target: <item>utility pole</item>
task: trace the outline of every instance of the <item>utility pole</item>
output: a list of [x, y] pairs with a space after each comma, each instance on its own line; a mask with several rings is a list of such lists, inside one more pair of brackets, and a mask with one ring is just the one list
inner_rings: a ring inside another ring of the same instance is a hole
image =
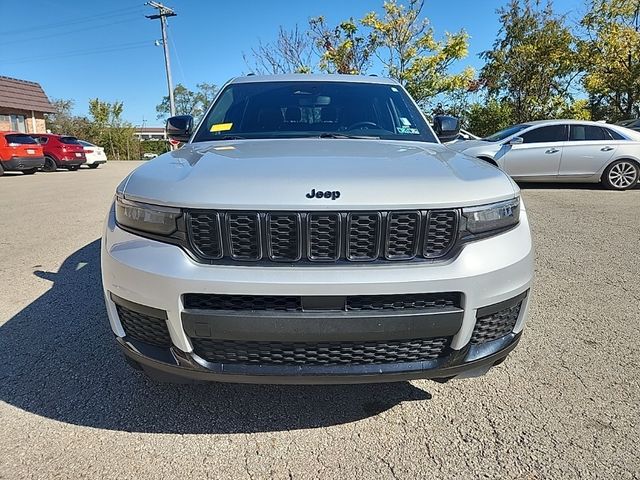
[[171, 72], [169, 50], [167, 39], [166, 24], [166, 18], [177, 15], [171, 8], [167, 7], [162, 4], [155, 1], [150, 1], [145, 4], [158, 10], [157, 14], [145, 16], [146, 18], [153, 19], [160, 19], [162, 36], [162, 42], [164, 53], [167, 81], [169, 93], [170, 116], [176, 116], [174, 95]]

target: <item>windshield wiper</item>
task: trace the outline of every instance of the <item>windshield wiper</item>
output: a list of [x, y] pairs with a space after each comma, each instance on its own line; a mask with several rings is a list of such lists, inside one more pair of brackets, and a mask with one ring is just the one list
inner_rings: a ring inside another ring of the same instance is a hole
[[344, 134], [333, 132], [324, 132], [318, 135], [319, 138], [344, 139], [380, 139], [380, 136], [364, 135], [352, 135]]
[[216, 137], [211, 140], [220, 140], [224, 141], [225, 140], [239, 140], [246, 139], [246, 137], [235, 135], [223, 135], [225, 136]]

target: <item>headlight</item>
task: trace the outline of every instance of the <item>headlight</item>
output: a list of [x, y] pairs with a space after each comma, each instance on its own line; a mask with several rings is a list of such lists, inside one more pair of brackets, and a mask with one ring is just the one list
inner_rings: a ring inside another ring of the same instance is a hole
[[477, 207], [463, 208], [463, 216], [466, 221], [466, 230], [473, 234], [479, 234], [497, 230], [502, 230], [519, 223], [520, 203], [519, 196], [506, 201], [490, 204]]
[[180, 217], [181, 213], [180, 209], [146, 204], [126, 200], [118, 196], [116, 199], [116, 204], [115, 215], [117, 223], [125, 227], [144, 232], [161, 235], [169, 235], [176, 231], [177, 227], [176, 220]]

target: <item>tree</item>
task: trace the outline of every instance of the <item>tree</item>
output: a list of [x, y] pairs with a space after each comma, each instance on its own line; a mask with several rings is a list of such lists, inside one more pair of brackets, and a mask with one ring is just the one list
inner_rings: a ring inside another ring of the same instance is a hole
[[85, 117], [75, 116], [72, 112], [74, 105], [74, 101], [69, 99], [52, 99], [51, 103], [56, 111], [46, 115], [46, 122], [48, 130], [56, 134], [75, 136], [81, 138], [87, 138], [89, 134], [90, 126], [89, 120]]
[[474, 134], [482, 137], [487, 136], [509, 126], [513, 123], [512, 118], [513, 118], [512, 103], [490, 97], [486, 102], [482, 103], [478, 102], [471, 104], [468, 110], [465, 114], [465, 127]]
[[297, 25], [291, 30], [287, 30], [280, 25], [277, 38], [274, 42], [265, 43], [259, 42], [258, 47], [252, 48], [251, 53], [252, 60], [251, 62], [243, 52], [243, 57], [246, 65], [254, 72], [264, 74], [311, 73], [312, 69], [311, 62], [312, 55], [310, 38], [308, 34], [300, 31]]
[[640, 0], [591, 0], [590, 9], [580, 23], [587, 35], [580, 43], [580, 54], [584, 70], [583, 85], [589, 96], [594, 117], [615, 120], [640, 116]]
[[342, 22], [334, 27], [329, 27], [323, 16], [313, 18], [309, 20], [310, 33], [320, 58], [319, 63], [320, 69], [328, 73], [351, 74], [365, 74], [370, 65], [371, 59], [377, 47], [376, 37], [372, 34], [362, 34], [353, 18]]
[[[174, 90], [174, 96], [176, 111], [176, 115], [191, 115], [197, 119], [206, 112], [206, 109], [213, 100], [217, 91], [217, 85], [206, 83], [200, 83], [196, 85], [197, 90], [193, 91], [181, 84], [177, 84]], [[170, 114], [169, 96], [165, 96], [160, 104], [156, 105], [157, 119], [166, 119]]]
[[481, 56], [486, 62], [480, 73], [480, 79], [486, 87], [490, 97], [511, 104], [514, 123], [555, 117], [566, 105], [567, 100], [571, 100], [571, 88], [579, 72], [575, 42], [572, 32], [564, 25], [564, 19], [554, 14], [549, 0], [543, 8], [537, 0], [534, 7], [530, 0], [511, 0], [507, 7], [498, 10], [501, 26], [498, 37], [492, 50], [483, 52]]
[[410, 0], [407, 7], [393, 0], [383, 3], [384, 14], [381, 19], [376, 12], [372, 12], [363, 17], [362, 24], [371, 28], [373, 36], [378, 45], [386, 49], [386, 54], [378, 55], [385, 67], [389, 76], [398, 80], [420, 104], [442, 93], [452, 92], [466, 87], [474, 76], [473, 70], [468, 68], [457, 74], [448, 73], [452, 64], [466, 56], [468, 52], [468, 34], [463, 30], [454, 34], [446, 33], [443, 40], [436, 40], [434, 31], [427, 19], [420, 19], [423, 7], [423, 0]]
[[138, 141], [134, 137], [134, 129], [132, 125], [122, 119], [124, 108], [123, 103], [118, 101], [111, 103], [96, 98], [89, 101], [89, 113], [92, 120], [91, 125], [91, 138], [93, 142], [104, 147], [106, 152], [115, 160], [140, 158], [140, 146]]

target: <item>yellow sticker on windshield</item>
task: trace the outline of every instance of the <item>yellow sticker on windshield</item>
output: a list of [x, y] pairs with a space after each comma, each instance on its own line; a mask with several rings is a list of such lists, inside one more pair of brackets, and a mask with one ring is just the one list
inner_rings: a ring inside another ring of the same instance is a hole
[[210, 129], [210, 132], [216, 132], [227, 131], [232, 129], [233, 123], [222, 123], [218, 124], [213, 124]]

